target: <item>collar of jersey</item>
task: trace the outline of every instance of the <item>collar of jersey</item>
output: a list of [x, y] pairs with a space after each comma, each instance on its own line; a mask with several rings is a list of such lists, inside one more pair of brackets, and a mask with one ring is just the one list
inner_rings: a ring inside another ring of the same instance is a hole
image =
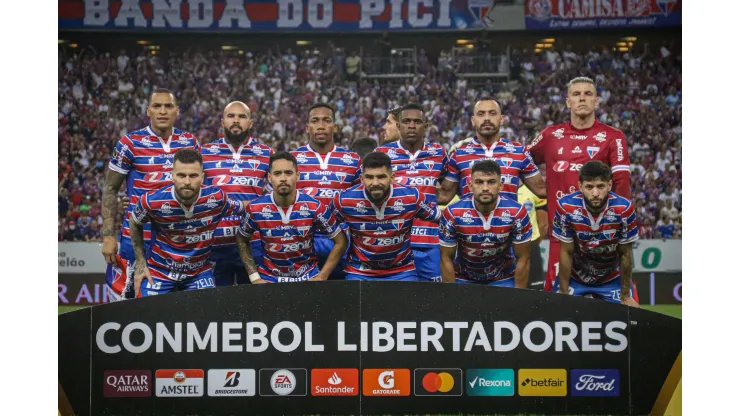
[[498, 195], [494, 206], [486, 219], [483, 214], [476, 208], [475, 202], [474, 195], [471, 195], [470, 199], [474, 209], [479, 217], [482, 221], [484, 230], [487, 231], [491, 228], [494, 216], [495, 211], [497, 208], [501, 200], [501, 196]]
[[276, 203], [274, 199], [274, 190], [270, 195], [270, 199], [272, 203], [276, 208], [281, 218], [283, 224], [286, 224], [290, 223], [290, 219], [294, 206], [299, 202], [299, 198], [300, 194], [296, 188], [295, 194], [296, 192], [294, 203], [289, 207], [287, 211], [283, 211], [283, 208]]
[[171, 136], [165, 141], [162, 137], [154, 133], [154, 132], [150, 125], [148, 125], [146, 129], [148, 134], [157, 138], [167, 154], [170, 150], [170, 144], [171, 146], [173, 136], [175, 135], [175, 129], [173, 126], [173, 132]]

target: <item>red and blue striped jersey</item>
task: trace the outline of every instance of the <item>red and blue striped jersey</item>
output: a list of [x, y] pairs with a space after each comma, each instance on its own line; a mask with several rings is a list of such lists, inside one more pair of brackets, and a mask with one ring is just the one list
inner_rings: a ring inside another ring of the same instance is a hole
[[234, 215], [243, 211], [243, 206], [241, 202], [229, 199], [224, 191], [216, 187], [202, 185], [195, 203], [188, 207], [183, 206], [177, 199], [174, 184], [158, 190], [149, 192], [140, 197], [131, 214], [131, 220], [140, 224], [151, 222], [155, 237], [146, 259], [153, 277], [171, 280], [180, 280], [197, 275], [211, 268], [209, 260], [213, 239], [218, 222], [225, 216]]
[[[430, 204], [436, 204], [436, 188], [439, 177], [447, 171], [448, 160], [445, 149], [438, 143], [425, 143], [423, 148], [413, 154], [401, 146], [400, 141], [396, 141], [377, 148], [376, 151], [385, 153], [390, 157], [396, 182], [401, 184], [419, 189], [424, 195]], [[439, 245], [439, 227], [437, 223], [422, 220], [418, 218], [414, 220], [411, 236], [411, 243], [413, 247], [431, 248]]]
[[457, 247], [455, 266], [456, 278], [478, 282], [491, 282], [515, 277], [516, 259], [513, 252], [513, 245], [531, 241], [532, 228], [526, 208], [514, 200], [500, 196], [493, 210], [486, 217], [476, 209], [472, 194], [445, 208], [440, 224], [440, 246]]
[[346, 272], [375, 278], [415, 270], [410, 241], [410, 234], [414, 218], [437, 222], [441, 214], [436, 204], [429, 203], [418, 189], [393, 183], [388, 197], [381, 207], [375, 206], [366, 195], [364, 184], [357, 185], [335, 196], [333, 204], [339, 220], [346, 223], [350, 230], [351, 244]]
[[272, 193], [258, 198], [249, 203], [241, 220], [239, 231], [244, 237], [249, 237], [256, 232], [260, 232], [264, 254], [263, 265], [259, 265], [259, 272], [273, 282], [291, 282], [304, 281], [316, 276], [319, 272], [317, 258], [314, 251], [314, 235], [320, 233], [332, 239], [342, 231], [330, 205], [325, 205], [315, 198], [300, 192], [296, 192], [297, 196], [293, 205], [285, 209], [276, 204]]
[[515, 201], [517, 200], [517, 194], [520, 183], [520, 178], [527, 178], [537, 175], [539, 171], [523, 145], [506, 139], [502, 139], [492, 144], [490, 148], [478, 141], [477, 137], [466, 139], [465, 143], [451, 151], [448, 167], [449, 174], [445, 178], [450, 181], [459, 183], [459, 193], [461, 197], [471, 192], [470, 183], [473, 165], [480, 160], [494, 160], [501, 168], [501, 178], [502, 188], [499, 194]]
[[296, 157], [298, 164], [299, 179], [296, 185], [297, 189], [315, 198], [328, 206], [332, 203], [334, 196], [358, 183], [360, 179], [360, 158], [358, 154], [335, 145], [331, 152], [323, 155], [313, 150], [309, 144], [290, 152]]
[[582, 283], [596, 285], [606, 283], [620, 276], [620, 266], [618, 245], [632, 243], [638, 239], [638, 229], [635, 211], [630, 201], [612, 192], [608, 194], [608, 202], [596, 219], [586, 207], [582, 192], [578, 191], [567, 195], [557, 201], [556, 211], [553, 224], [553, 236], [561, 241], [574, 243], [573, 265], [571, 277]]
[[[205, 184], [218, 187], [227, 193], [228, 197], [235, 200], [247, 202], [263, 195], [268, 171], [270, 157], [273, 153], [273, 149], [263, 144], [258, 143], [250, 138], [246, 143], [236, 149], [223, 137], [202, 147], [203, 165], [205, 176]], [[214, 236], [213, 245], [217, 247], [232, 245], [236, 244], [236, 233], [240, 223], [240, 216], [234, 216], [224, 217], [220, 222]]]
[[[141, 196], [147, 192], [159, 189], [172, 183], [172, 171], [175, 153], [181, 149], [193, 149], [200, 150], [200, 146], [197, 140], [191, 133], [177, 129], [173, 129], [173, 134], [166, 140], [156, 135], [148, 125], [146, 128], [131, 132], [122, 137], [116, 145], [113, 156], [109, 162], [109, 168], [114, 171], [127, 176], [126, 185], [129, 198], [129, 205], [124, 217], [122, 228], [122, 236], [130, 239], [129, 220], [129, 214]], [[150, 241], [149, 227], [145, 227], [144, 241]]]

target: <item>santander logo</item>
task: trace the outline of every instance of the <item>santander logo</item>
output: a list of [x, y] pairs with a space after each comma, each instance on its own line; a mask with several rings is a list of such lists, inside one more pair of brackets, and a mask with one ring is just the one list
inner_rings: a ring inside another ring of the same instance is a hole
[[331, 385], [337, 385], [342, 383], [342, 379], [338, 376], [336, 372], [334, 372], [332, 376], [328, 379], [328, 383]]

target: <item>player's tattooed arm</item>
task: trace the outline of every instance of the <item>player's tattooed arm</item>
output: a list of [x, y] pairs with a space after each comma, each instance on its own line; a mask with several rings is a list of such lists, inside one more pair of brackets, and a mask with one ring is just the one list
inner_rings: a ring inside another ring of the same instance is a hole
[[117, 196], [118, 191], [125, 180], [126, 176], [108, 168], [105, 175], [105, 181], [102, 194], [102, 204], [101, 211], [103, 222], [101, 229], [101, 234], [103, 238], [103, 243], [102, 252], [108, 264], [114, 264], [117, 250], [117, 242], [115, 236], [115, 219], [118, 205]]
[[546, 184], [544, 179], [540, 173], [536, 174], [536, 175], [523, 179], [523, 183], [537, 196], [541, 198], [546, 198]]
[[143, 279], [147, 279], [152, 286], [155, 283], [149, 271], [145, 254], [144, 243], [144, 234], [143, 225], [133, 220], [130, 223], [130, 236], [136, 260], [135, 264], [134, 281], [134, 287], [136, 296], [138, 297]]
[[[243, 236], [241, 233], [237, 233], [236, 239], [239, 255], [242, 261], [246, 268], [247, 272], [251, 279], [254, 274], [259, 275], [258, 270], [251, 249], [250, 243], [248, 238]], [[252, 283], [267, 283], [262, 279], [260, 278], [256, 280], [252, 280]]]
[[632, 247], [632, 243], [627, 244], [619, 244], [618, 249], [620, 256], [621, 291], [621, 302], [624, 304], [635, 307], [640, 307], [631, 295], [632, 281], [633, 256]]
[[458, 187], [458, 183], [445, 179], [440, 183], [440, 186], [437, 190], [437, 201], [438, 205], [442, 206], [446, 206], [455, 196], [457, 192]]
[[573, 265], [574, 243], [572, 242], [565, 242], [561, 240], [560, 243], [559, 270], [558, 276], [559, 280], [559, 293], [565, 294], [569, 294], [569, 289], [570, 277]]

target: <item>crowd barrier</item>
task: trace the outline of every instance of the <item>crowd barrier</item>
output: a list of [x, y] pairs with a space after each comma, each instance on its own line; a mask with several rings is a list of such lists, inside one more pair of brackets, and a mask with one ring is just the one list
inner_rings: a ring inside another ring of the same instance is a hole
[[280, 285], [249, 285], [179, 293], [96, 306], [58, 316], [60, 408], [81, 415], [142, 414], [192, 415], [263, 414], [462, 414], [664, 414], [681, 380], [681, 321], [664, 315], [597, 300], [534, 291], [505, 288], [398, 282], [324, 282]]

